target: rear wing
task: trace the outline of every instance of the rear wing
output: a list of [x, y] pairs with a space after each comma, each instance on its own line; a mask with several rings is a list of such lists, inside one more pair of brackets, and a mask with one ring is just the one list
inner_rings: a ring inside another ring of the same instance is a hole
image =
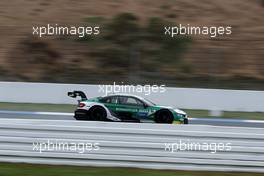
[[75, 91], [71, 92], [68, 92], [68, 96], [73, 98], [80, 97], [81, 97], [81, 101], [83, 101], [87, 100], [86, 94], [84, 92], [80, 91]]

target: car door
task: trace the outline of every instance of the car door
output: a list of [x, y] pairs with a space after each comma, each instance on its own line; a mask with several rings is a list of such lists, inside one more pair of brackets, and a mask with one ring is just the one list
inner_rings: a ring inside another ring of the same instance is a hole
[[116, 110], [120, 117], [127, 119], [136, 120], [136, 119], [139, 120], [140, 118], [140, 116], [138, 116], [139, 112], [143, 109], [144, 109], [144, 105], [142, 101], [141, 101], [135, 97], [129, 96], [119, 96], [117, 105]]
[[107, 96], [109, 97], [105, 97], [99, 101], [104, 104], [107, 108], [113, 112], [117, 112], [116, 111], [117, 106], [118, 98], [117, 96]]

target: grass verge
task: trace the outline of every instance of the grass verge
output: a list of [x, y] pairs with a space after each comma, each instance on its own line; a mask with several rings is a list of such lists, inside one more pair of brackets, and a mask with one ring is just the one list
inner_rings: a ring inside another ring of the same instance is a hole
[[9, 103], [1, 102], [0, 105], [0, 110], [4, 110], [19, 111], [35, 111], [52, 112], [72, 112], [75, 110], [76, 106], [77, 105], [59, 104], [42, 104], [24, 103]]
[[210, 175], [217, 176], [263, 176], [259, 173], [249, 173], [227, 172], [216, 172], [194, 171], [177, 171], [155, 170], [144, 169], [126, 168], [110, 168], [88, 167], [66, 166], [58, 166], [42, 165], [22, 164], [0, 163], [0, 176], [16, 176], [20, 175], [27, 176], [81, 176], [101, 176], [105, 175], [110, 176], [125, 176], [123, 175], [130, 176], [212, 176]]

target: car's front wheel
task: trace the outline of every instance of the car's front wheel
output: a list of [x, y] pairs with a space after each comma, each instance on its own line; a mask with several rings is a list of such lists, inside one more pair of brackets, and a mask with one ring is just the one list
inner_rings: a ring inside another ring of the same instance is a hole
[[168, 110], [161, 110], [157, 112], [155, 116], [155, 122], [157, 123], [172, 124], [173, 120], [173, 114]]
[[184, 124], [189, 124], [189, 122], [187, 118], [184, 118]]

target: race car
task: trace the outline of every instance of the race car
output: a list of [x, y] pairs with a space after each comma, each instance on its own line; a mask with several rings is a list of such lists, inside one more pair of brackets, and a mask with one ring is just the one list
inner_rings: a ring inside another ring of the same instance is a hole
[[126, 94], [113, 94], [105, 96], [88, 99], [83, 91], [74, 91], [72, 92], [68, 92], [68, 96], [74, 98], [79, 97], [81, 98], [78, 102], [77, 110], [75, 110], [74, 117], [77, 120], [103, 121], [124, 122], [151, 122], [169, 124], [175, 123], [178, 124], [188, 124], [188, 118], [186, 113], [182, 110], [170, 107], [157, 105], [146, 99], [138, 96]]

